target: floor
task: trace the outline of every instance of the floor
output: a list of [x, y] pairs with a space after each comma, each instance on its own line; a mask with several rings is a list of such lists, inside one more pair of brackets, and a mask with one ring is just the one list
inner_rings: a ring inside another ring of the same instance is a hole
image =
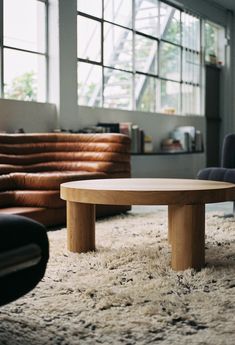
[[[233, 214], [233, 202], [224, 202], [220, 203], [206, 204], [206, 212], [211, 212], [209, 211], [218, 212], [223, 212], [225, 216], [229, 216]], [[132, 212], [136, 213], [143, 212], [153, 212], [161, 209], [163, 210], [167, 209], [167, 206], [132, 206]]]

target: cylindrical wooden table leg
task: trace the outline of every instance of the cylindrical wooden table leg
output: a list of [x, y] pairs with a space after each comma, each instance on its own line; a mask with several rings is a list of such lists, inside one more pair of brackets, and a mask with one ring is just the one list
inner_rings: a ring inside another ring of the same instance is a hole
[[80, 203], [67, 201], [67, 246], [69, 251], [81, 253], [81, 252], [85, 252], [95, 250], [95, 205], [91, 204]]
[[172, 253], [172, 269], [177, 271], [182, 270], [189, 268], [193, 268], [198, 270], [202, 268], [205, 264], [205, 205], [173, 205], [168, 209], [170, 221], [169, 223], [171, 228], [170, 231], [171, 235]]

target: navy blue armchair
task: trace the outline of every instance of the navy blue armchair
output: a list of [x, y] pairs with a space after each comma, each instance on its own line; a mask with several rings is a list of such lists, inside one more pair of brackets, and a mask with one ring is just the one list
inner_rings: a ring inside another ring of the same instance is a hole
[[223, 143], [222, 150], [221, 167], [211, 167], [203, 169], [198, 172], [197, 177], [199, 179], [209, 180], [222, 181], [226, 182], [235, 183], [235, 134], [229, 134], [225, 136]]
[[37, 222], [25, 217], [14, 215], [1, 214], [0, 217], [0, 305], [3, 305], [12, 301], [22, 296], [34, 288], [44, 275], [49, 257], [49, 245], [46, 230], [44, 226]]
[[[211, 167], [203, 169], [198, 172], [197, 177], [199, 179], [208, 180], [221, 181], [225, 182], [234, 183], [235, 185], [235, 134], [232, 133], [225, 136], [222, 148], [221, 167]], [[235, 218], [235, 200], [233, 203], [233, 215]]]

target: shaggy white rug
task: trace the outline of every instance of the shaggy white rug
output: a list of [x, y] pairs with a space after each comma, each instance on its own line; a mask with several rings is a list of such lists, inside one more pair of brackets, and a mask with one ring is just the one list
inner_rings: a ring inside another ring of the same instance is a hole
[[170, 256], [170, 249], [167, 243], [167, 214], [164, 210], [154, 213], [131, 214], [98, 221], [96, 226], [97, 252], [77, 255], [66, 250], [66, 230], [50, 232], [50, 259], [44, 279], [32, 292], [18, 300], [0, 309], [0, 345], [42, 345], [135, 344], [185, 344], [235, 345], [235, 221], [232, 217], [225, 219], [218, 214], [207, 214], [206, 227], [206, 257], [207, 267], [199, 272], [188, 270], [181, 272], [173, 272], [169, 266]]

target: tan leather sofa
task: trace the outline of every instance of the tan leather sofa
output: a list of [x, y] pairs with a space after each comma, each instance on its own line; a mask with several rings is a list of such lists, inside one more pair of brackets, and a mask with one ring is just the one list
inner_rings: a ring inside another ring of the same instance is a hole
[[[48, 133], [37, 133], [33, 134], [0, 134], [0, 213], [15, 214], [27, 216], [40, 222], [48, 226], [65, 223], [65, 202], [60, 199], [60, 184], [64, 182], [84, 179], [130, 177], [130, 138], [121, 134], [82, 134]], [[103, 216], [125, 211], [130, 208], [125, 206], [100, 206], [97, 206], [97, 216]]]

